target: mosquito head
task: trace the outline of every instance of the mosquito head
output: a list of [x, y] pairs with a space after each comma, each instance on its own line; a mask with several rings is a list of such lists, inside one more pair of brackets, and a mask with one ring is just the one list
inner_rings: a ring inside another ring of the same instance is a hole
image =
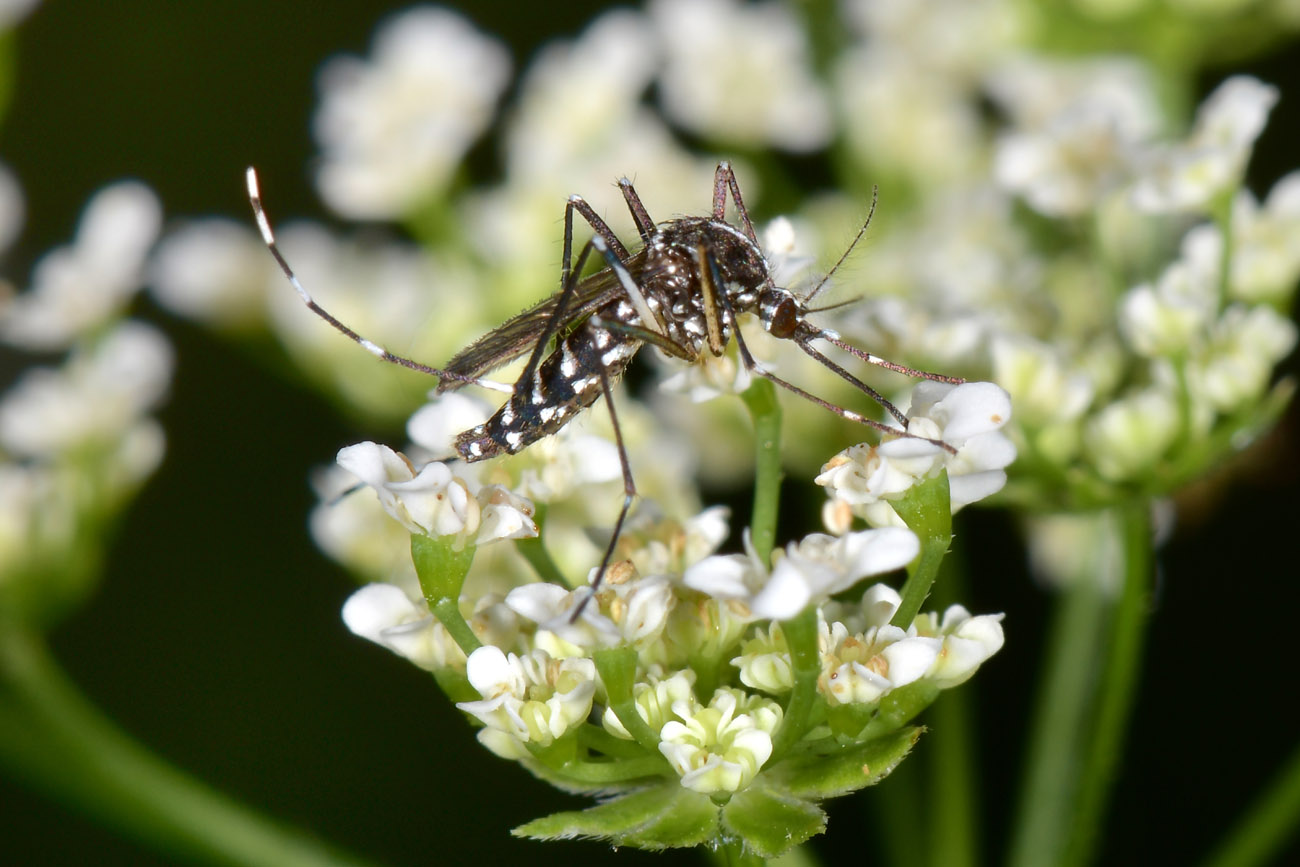
[[805, 322], [801, 304], [789, 290], [777, 287], [768, 287], [761, 292], [758, 301], [758, 311], [760, 319], [768, 333], [778, 338], [785, 339], [793, 338]]

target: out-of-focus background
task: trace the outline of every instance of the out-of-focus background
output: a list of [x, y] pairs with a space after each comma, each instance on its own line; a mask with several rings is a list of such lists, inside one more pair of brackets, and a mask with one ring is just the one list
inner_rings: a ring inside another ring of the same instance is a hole
[[[305, 525], [313, 499], [303, 468], [329, 461], [339, 446], [362, 439], [397, 442], [402, 432], [349, 425], [318, 395], [140, 298], [137, 312], [167, 330], [178, 350], [172, 398], [159, 415], [169, 437], [166, 461], [131, 509], [96, 597], [51, 636], [56, 653], [85, 691], [129, 731], [169, 759], [225, 791], [386, 864], [458, 864], [505, 857], [540, 864], [652, 863], [652, 856], [588, 843], [542, 844], [512, 840], [508, 829], [555, 807], [551, 790], [478, 747], [457, 711], [407, 662], [346, 632], [338, 611], [354, 584], [313, 546]], [[0, 129], [0, 156], [21, 180], [27, 195], [27, 228], [3, 265], [20, 286], [36, 256], [67, 238], [88, 195], [114, 178], [137, 177], [157, 190], [169, 218], [215, 213], [248, 220], [243, 167], [257, 165], [277, 220], [300, 216], [331, 220], [310, 184], [314, 147], [309, 128], [319, 63], [338, 52], [366, 53], [376, 21], [405, 4], [230, 0], [220, 4], [55, 2], [39, 6], [4, 47], [17, 56], [15, 87]], [[1221, 834], [1230, 818], [1292, 746], [1297, 726], [1263, 701], [1291, 669], [1293, 612], [1300, 601], [1293, 544], [1299, 483], [1294, 411], [1226, 494], [1206, 513], [1190, 508], [1161, 560], [1171, 580], [1162, 583], [1135, 718], [1100, 863], [1189, 863]], [[957, 548], [983, 578], [966, 603], [975, 611], [1006, 611], [1007, 647], [977, 678], [981, 732], [987, 848], [1002, 851], [1035, 669], [1048, 602], [1029, 577], [1011, 526], [996, 512], [970, 510], [959, 520]], [[11, 780], [0, 779], [0, 860], [13, 864], [166, 864], [170, 860], [102, 829]], [[576, 35], [605, 3], [456, 4], [481, 29], [509, 43], [517, 70], [550, 38]], [[1279, 86], [1283, 96], [1256, 150], [1249, 175], [1261, 191], [1295, 165], [1300, 110], [1300, 49], [1291, 42], [1243, 70]], [[856, 797], [831, 805], [830, 863], [854, 863], [880, 804]], [[1267, 610], [1242, 610], [1234, 591], [1240, 578], [1275, 572]], [[471, 153], [469, 168], [489, 180], [497, 166], [490, 136]], [[827, 177], [813, 159], [789, 159], [792, 174], [816, 185]], [[6, 385], [26, 359], [0, 351], [0, 385]], [[1229, 71], [1207, 73], [1202, 95]]]

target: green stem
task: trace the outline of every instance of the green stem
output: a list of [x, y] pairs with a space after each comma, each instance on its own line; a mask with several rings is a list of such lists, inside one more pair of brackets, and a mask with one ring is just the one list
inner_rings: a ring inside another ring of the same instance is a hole
[[946, 867], [973, 867], [978, 861], [977, 819], [974, 811], [978, 803], [972, 744], [973, 715], [970, 708], [970, 690], [947, 690], [932, 707], [927, 717], [929, 753], [926, 757], [927, 781], [930, 799], [928, 809], [933, 817], [925, 835], [929, 844], [928, 864]]
[[467, 656], [480, 647], [481, 643], [460, 611], [459, 602], [460, 593], [476, 551], [474, 545], [463, 545], [458, 548], [456, 537], [449, 536], [431, 537], [412, 533], [411, 540], [412, 559], [424, 597], [431, 611]]
[[1300, 747], [1293, 751], [1280, 772], [1266, 791], [1262, 792], [1246, 811], [1239, 823], [1212, 854], [1206, 863], [1207, 867], [1252, 867], [1270, 862], [1277, 851], [1300, 827]]
[[1139, 679], [1148, 613], [1153, 553], [1149, 502], [1137, 499], [1113, 510], [1111, 527], [1117, 522], [1124, 557], [1123, 584], [1112, 618], [1105, 666], [1097, 683], [1097, 709], [1080, 782], [1072, 834], [1065, 865], [1088, 865], [1105, 815], [1117, 764], [1123, 752], [1125, 734]]
[[802, 738], [809, 728], [812, 712], [817, 696], [817, 682], [822, 671], [818, 643], [818, 628], [817, 609], [811, 605], [796, 617], [782, 624], [794, 671], [794, 685], [781, 722], [773, 738], [773, 750], [768, 764], [775, 764]]
[[516, 541], [515, 547], [543, 581], [566, 587], [570, 586], [542, 541], [547, 511], [547, 505], [539, 503], [535, 505], [535, 521], [538, 527], [538, 536]]
[[891, 624], [906, 629], [912, 624], [929, 594], [942, 562], [951, 544], [951, 501], [946, 471], [916, 486], [901, 499], [892, 503], [896, 512], [920, 539], [921, 549], [918, 557], [908, 568], [908, 577], [901, 592], [900, 606], [891, 619]]
[[331, 848], [303, 832], [276, 823], [168, 765], [133, 740], [90, 704], [67, 678], [38, 638], [8, 631], [0, 641], [0, 671], [4, 679], [0, 702], [0, 762], [19, 768], [51, 794], [147, 844], [179, 858], [221, 865], [265, 865], [269, 867], [320, 867], [324, 865], [358, 865], [365, 863]]
[[1040, 678], [1008, 862], [1015, 867], [1034, 867], [1059, 863], [1064, 853], [1064, 842], [1073, 818], [1073, 798], [1095, 674], [1094, 661], [1104, 643], [1105, 595], [1096, 574], [1077, 574], [1059, 599], [1048, 633], [1049, 644]]
[[[981, 843], [979, 837], [980, 819], [977, 808], [980, 803], [975, 741], [977, 735], [972, 692], [964, 688], [945, 691], [934, 704], [928, 717], [927, 785], [931, 807], [928, 811], [932, 818], [926, 835], [929, 840], [929, 864], [947, 867], [974, 867], [980, 860]], [[955, 556], [945, 559], [942, 579], [936, 584], [935, 601], [941, 609], [969, 595], [961, 558]]]
[[820, 867], [821, 862], [817, 858], [809, 845], [799, 845], [769, 861], [770, 867]]
[[767, 864], [766, 860], [746, 850], [742, 841], [725, 841], [715, 849], [709, 851], [710, 860], [720, 867], [762, 867]]
[[637, 654], [633, 648], [625, 646], [597, 651], [592, 656], [606, 691], [608, 704], [630, 735], [646, 752], [658, 756], [659, 734], [650, 727], [640, 714], [634, 701], [634, 690], [637, 666]]
[[782, 412], [772, 382], [758, 377], [741, 396], [752, 418], [755, 430], [755, 489], [751, 525], [751, 539], [756, 552], [764, 562], [770, 562], [770, 554], [775, 544], [780, 488], [782, 477], [780, 447]]

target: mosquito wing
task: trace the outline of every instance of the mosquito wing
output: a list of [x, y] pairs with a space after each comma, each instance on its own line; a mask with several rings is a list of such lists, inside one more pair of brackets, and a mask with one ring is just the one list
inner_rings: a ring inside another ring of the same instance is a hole
[[[548, 324], [557, 314], [563, 293], [556, 293], [518, 314], [459, 352], [443, 368], [458, 377], [477, 379], [533, 350], [546, 331]], [[574, 289], [574, 294], [565, 307], [562, 321], [555, 330], [556, 336], [563, 336], [597, 310], [625, 294], [617, 277], [611, 269], [605, 269], [580, 281]], [[468, 383], [448, 377], [440, 382], [439, 391], [455, 391]], [[637, 275], [644, 260], [644, 252], [639, 252], [626, 264], [632, 275]]]

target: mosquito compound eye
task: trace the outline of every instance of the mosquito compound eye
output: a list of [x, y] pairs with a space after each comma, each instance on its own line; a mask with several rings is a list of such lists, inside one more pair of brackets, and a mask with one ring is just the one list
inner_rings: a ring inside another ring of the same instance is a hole
[[769, 299], [769, 303], [762, 305], [766, 313], [765, 320], [766, 330], [775, 337], [785, 339], [790, 337], [796, 330], [799, 321], [797, 304], [788, 295], [777, 299]]

